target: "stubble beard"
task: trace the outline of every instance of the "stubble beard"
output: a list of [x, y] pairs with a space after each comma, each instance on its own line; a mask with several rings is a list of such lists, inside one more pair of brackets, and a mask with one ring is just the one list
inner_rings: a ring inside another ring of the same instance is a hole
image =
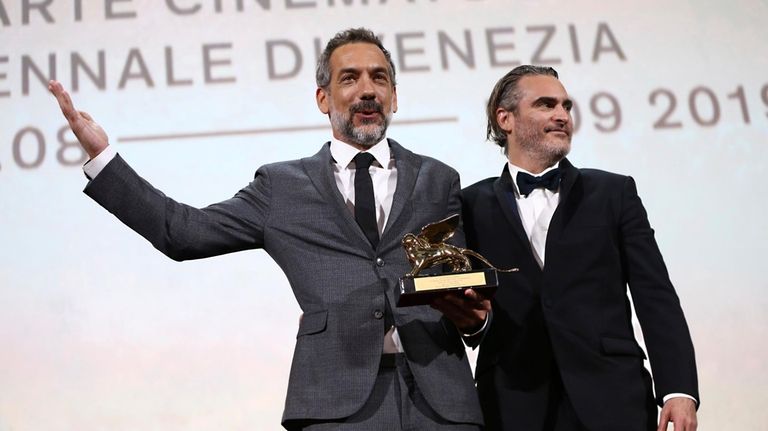
[[543, 167], [548, 167], [554, 165], [567, 156], [570, 151], [571, 145], [570, 134], [566, 141], [551, 141], [545, 133], [535, 126], [531, 125], [518, 125], [515, 129], [515, 138], [521, 150]]

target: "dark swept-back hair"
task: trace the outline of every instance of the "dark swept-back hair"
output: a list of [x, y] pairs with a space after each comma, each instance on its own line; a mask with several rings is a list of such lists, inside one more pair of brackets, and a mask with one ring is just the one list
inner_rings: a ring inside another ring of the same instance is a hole
[[505, 75], [497, 82], [492, 91], [486, 107], [487, 121], [487, 139], [493, 142], [503, 148], [506, 148], [507, 140], [507, 134], [499, 125], [496, 116], [496, 109], [501, 108], [514, 113], [517, 109], [521, 96], [518, 86], [518, 82], [525, 76], [538, 75], [552, 76], [559, 79], [558, 73], [553, 68], [540, 66], [528, 65], [522, 65], [513, 69]]
[[389, 65], [389, 75], [393, 86], [396, 82], [395, 77], [395, 67], [389, 52], [383, 45], [381, 41], [371, 30], [364, 28], [352, 28], [337, 33], [327, 44], [318, 61], [316, 69], [316, 83], [319, 88], [327, 89], [331, 79], [330, 58], [335, 49], [347, 44], [354, 43], [369, 43], [378, 47], [384, 55]]

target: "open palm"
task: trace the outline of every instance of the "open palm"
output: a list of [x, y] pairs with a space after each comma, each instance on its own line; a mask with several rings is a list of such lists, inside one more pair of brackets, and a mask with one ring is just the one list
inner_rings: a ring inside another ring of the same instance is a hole
[[76, 110], [74, 106], [71, 98], [63, 87], [61, 83], [55, 80], [50, 80], [48, 88], [56, 98], [63, 114], [67, 120], [71, 129], [84, 149], [91, 159], [95, 157], [105, 149], [108, 145], [108, 137], [104, 130], [98, 125], [88, 113]]

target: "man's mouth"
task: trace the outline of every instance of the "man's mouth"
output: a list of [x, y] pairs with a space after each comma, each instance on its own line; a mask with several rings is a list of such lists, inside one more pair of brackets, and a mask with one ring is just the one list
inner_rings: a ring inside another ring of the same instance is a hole
[[350, 107], [352, 114], [357, 116], [364, 121], [368, 121], [377, 119], [383, 116], [382, 107], [380, 104], [374, 101], [364, 101]]
[[544, 130], [547, 133], [551, 133], [560, 134], [564, 136], [570, 136], [570, 134], [566, 129], [560, 128], [548, 128]]
[[376, 118], [380, 116], [382, 112], [376, 111], [357, 111], [355, 114], [364, 118]]

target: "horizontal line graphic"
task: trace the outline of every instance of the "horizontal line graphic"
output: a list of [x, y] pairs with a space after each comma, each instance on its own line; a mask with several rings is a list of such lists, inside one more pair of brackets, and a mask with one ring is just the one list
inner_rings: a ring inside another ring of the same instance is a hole
[[[116, 138], [118, 142], [126, 143], [133, 142], [159, 141], [189, 139], [234, 136], [282, 133], [292, 133], [322, 130], [331, 130], [328, 123], [320, 125], [301, 125], [271, 128], [251, 129], [229, 130], [221, 130], [194, 132], [186, 132], [149, 135], [125, 136]], [[392, 122], [392, 125], [404, 126], [413, 125], [419, 125], [439, 123], [453, 123], [458, 122], [458, 117], [437, 117], [433, 118], [428, 118], [397, 120]]]

